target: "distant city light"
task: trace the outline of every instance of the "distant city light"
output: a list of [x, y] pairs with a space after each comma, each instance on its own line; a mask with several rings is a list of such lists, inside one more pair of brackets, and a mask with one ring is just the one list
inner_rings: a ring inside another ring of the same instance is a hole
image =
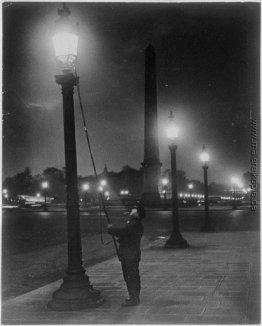
[[129, 190], [121, 190], [120, 193], [120, 195], [128, 195], [129, 194]]
[[191, 182], [188, 186], [189, 189], [193, 189], [194, 187], [194, 186]]
[[105, 197], [106, 195], [108, 198], [109, 194], [109, 191], [106, 191], [105, 193]]
[[236, 177], [232, 177], [231, 180], [232, 183], [240, 188], [244, 187], [243, 186], [243, 185], [240, 180]]
[[166, 192], [166, 190], [162, 190], [162, 193], [165, 194]]
[[99, 186], [98, 189], [101, 193], [103, 191], [103, 187], [101, 186]]
[[8, 192], [8, 190], [7, 189], [3, 189], [3, 194], [7, 194]]
[[168, 184], [168, 182], [169, 182], [167, 178], [163, 178], [162, 181], [162, 185], [164, 185], [164, 186]]
[[104, 179], [100, 181], [100, 185], [103, 187], [107, 184], [106, 179], [105, 181]]
[[86, 183], [82, 185], [82, 189], [85, 191], [89, 190], [89, 188], [90, 188], [88, 183]]
[[36, 197], [40, 197], [40, 193], [38, 193], [37, 192]]
[[43, 189], [47, 189], [49, 185], [47, 181], [43, 181], [45, 182], [42, 182], [42, 187]]

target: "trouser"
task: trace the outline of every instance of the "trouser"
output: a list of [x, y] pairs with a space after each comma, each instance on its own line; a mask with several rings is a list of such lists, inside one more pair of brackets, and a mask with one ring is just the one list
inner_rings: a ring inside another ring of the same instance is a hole
[[140, 294], [141, 284], [139, 272], [139, 260], [132, 260], [122, 259], [121, 262], [123, 273], [124, 279], [126, 283], [130, 299], [138, 299]]

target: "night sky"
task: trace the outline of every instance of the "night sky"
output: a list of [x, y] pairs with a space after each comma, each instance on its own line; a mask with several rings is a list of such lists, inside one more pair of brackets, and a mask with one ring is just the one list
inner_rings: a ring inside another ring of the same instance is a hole
[[[78, 64], [77, 68], [87, 123], [98, 171], [102, 171], [106, 162], [109, 171], [120, 171], [125, 164], [139, 169], [143, 160], [144, 86], [144, 52], [149, 42], [155, 47], [157, 66], [159, 148], [163, 171], [170, 167], [170, 155], [164, 129], [170, 110], [174, 110], [180, 130], [177, 157], [178, 169], [184, 170], [188, 178], [202, 180], [202, 169], [198, 156], [204, 143], [211, 156], [209, 173], [210, 181], [227, 183], [232, 175], [240, 176], [250, 168], [250, 116], [259, 118], [260, 3], [243, 2], [239, 3], [67, 3], [72, 13], [71, 20], [80, 23]], [[2, 4], [3, 14], [3, 178], [14, 175], [29, 166], [34, 174], [42, 172], [45, 168], [53, 166], [59, 168], [64, 166], [64, 151], [61, 87], [55, 83], [54, 75], [59, 73], [51, 41], [51, 32], [61, 3], [35, 2], [30, 3], [14, 2]], [[75, 97], [76, 130], [78, 165], [78, 174], [84, 176], [93, 174], [91, 162], [86, 143], [77, 96]]]

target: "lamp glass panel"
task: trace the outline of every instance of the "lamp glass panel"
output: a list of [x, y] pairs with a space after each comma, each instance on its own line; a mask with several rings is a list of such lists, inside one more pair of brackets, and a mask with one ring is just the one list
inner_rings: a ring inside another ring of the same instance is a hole
[[53, 39], [53, 43], [55, 51], [55, 54], [58, 59], [64, 63], [64, 62], [68, 62], [68, 59], [71, 60], [75, 59], [77, 55], [78, 37], [78, 36], [72, 33], [64, 32], [59, 32], [54, 35], [52, 39]]
[[171, 122], [170, 122], [168, 126], [166, 131], [168, 139], [173, 140], [178, 137], [178, 129], [175, 123], [173, 121]]
[[204, 163], [209, 161], [209, 154], [207, 152], [203, 152], [200, 154], [200, 158], [203, 163], [204, 161]]

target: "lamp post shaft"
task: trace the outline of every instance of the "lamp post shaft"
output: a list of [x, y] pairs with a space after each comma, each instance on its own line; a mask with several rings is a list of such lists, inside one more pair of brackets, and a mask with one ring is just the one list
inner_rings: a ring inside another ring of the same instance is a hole
[[232, 209], [235, 210], [237, 209], [237, 205], [236, 190], [236, 183], [234, 183], [233, 186], [233, 205]]
[[103, 302], [104, 298], [100, 297], [100, 292], [96, 290], [90, 285], [89, 278], [85, 273], [85, 270], [82, 265], [82, 252], [80, 228], [79, 198], [78, 193], [77, 170], [75, 131], [74, 106], [73, 97], [74, 87], [79, 80], [72, 74], [67, 72], [67, 74], [56, 76], [56, 82], [62, 86], [63, 102], [64, 131], [65, 153], [66, 177], [67, 205], [67, 225], [68, 247], [68, 268], [61, 287], [53, 294], [53, 299], [49, 303], [49, 307], [55, 310], [77, 310], [97, 306]]
[[207, 174], [208, 166], [204, 165], [206, 166], [203, 166], [204, 176], [204, 192], [205, 208], [205, 216], [206, 222], [209, 218], [209, 208], [208, 191], [208, 179]]
[[206, 165], [205, 165], [202, 167], [204, 172], [204, 194], [205, 212], [205, 218], [204, 225], [202, 229], [203, 232], [213, 232], [214, 230], [213, 226], [211, 225], [209, 213], [209, 207], [208, 190], [208, 174], [207, 176], [208, 166]]
[[173, 145], [172, 147], [172, 145], [168, 148], [170, 149], [171, 157], [171, 174], [172, 194], [172, 206], [173, 226], [173, 232], [176, 232], [178, 229], [179, 231], [179, 216], [178, 205], [177, 186], [177, 181], [176, 162], [176, 154], [177, 146]]
[[65, 155], [66, 175], [67, 208], [67, 221], [68, 243], [68, 274], [75, 273], [84, 273], [84, 270], [82, 266], [82, 253], [80, 229], [79, 199], [78, 194], [77, 171], [76, 145], [75, 136], [75, 129], [74, 106], [73, 97], [74, 87], [78, 80], [71, 74], [68, 75], [56, 76], [56, 82], [62, 86], [63, 104], [64, 130]]
[[47, 190], [48, 189], [44, 188], [44, 211], [47, 211]]
[[181, 248], [185, 248], [189, 247], [189, 246], [187, 242], [182, 236], [179, 229], [179, 214], [178, 205], [177, 184], [176, 159], [176, 154], [177, 146], [175, 145], [170, 145], [169, 147], [171, 155], [171, 175], [172, 197], [172, 232], [170, 237], [167, 241], [165, 245], [165, 248], [176, 249]]

